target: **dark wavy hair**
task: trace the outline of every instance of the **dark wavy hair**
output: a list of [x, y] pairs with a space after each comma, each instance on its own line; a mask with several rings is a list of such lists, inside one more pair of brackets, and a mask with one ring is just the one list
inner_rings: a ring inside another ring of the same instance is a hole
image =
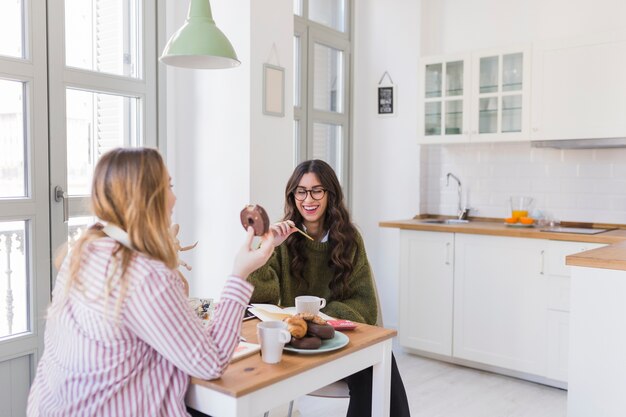
[[[332, 300], [341, 300], [350, 297], [350, 290], [348, 286], [348, 280], [353, 270], [353, 258], [355, 251], [356, 228], [351, 222], [349, 213], [344, 203], [343, 191], [334, 170], [328, 163], [317, 159], [303, 162], [297, 166], [287, 183], [285, 191], [285, 213], [284, 220], [290, 220], [300, 227], [303, 223], [303, 218], [297, 208], [294, 193], [304, 175], [308, 173], [314, 173], [327, 191], [328, 202], [323, 221], [324, 231], [328, 231], [329, 235], [328, 240], [331, 250], [329, 265], [334, 272], [334, 276], [329, 285]], [[291, 258], [291, 272], [296, 281], [299, 288], [307, 288], [309, 284], [305, 279], [303, 273], [307, 258], [307, 252], [305, 248], [305, 238], [296, 232], [285, 241]]]

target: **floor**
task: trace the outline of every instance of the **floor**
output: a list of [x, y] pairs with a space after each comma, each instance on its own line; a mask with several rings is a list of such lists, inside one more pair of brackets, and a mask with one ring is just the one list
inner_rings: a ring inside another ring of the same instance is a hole
[[[412, 417], [566, 417], [567, 392], [562, 390], [513, 378], [446, 363], [405, 353], [399, 347], [394, 347], [394, 352], [408, 395]], [[344, 417], [347, 409], [348, 399], [337, 399], [317, 398], [305, 396], [298, 399], [297, 409], [292, 416], [309, 417], [317, 416], [332, 417]], [[286, 417], [286, 408], [278, 410], [273, 410], [269, 417]]]

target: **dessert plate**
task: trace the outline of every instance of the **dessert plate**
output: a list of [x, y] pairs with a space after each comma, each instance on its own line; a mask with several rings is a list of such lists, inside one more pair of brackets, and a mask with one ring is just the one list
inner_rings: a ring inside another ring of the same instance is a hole
[[322, 340], [322, 344], [319, 348], [315, 349], [301, 349], [295, 348], [288, 344], [284, 346], [284, 351], [299, 353], [304, 354], [316, 354], [328, 352], [336, 350], [341, 348], [347, 345], [349, 341], [349, 337], [344, 334], [336, 331], [335, 335], [332, 339]]

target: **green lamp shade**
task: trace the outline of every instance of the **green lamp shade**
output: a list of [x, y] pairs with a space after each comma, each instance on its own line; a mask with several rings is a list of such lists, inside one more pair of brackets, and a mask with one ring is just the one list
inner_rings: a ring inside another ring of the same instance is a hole
[[219, 28], [215, 25], [211, 13], [210, 5], [208, 0], [191, 0], [188, 16], [184, 25], [169, 39], [159, 60], [167, 65], [198, 69], [208, 69], [231, 68], [241, 64], [230, 42]]

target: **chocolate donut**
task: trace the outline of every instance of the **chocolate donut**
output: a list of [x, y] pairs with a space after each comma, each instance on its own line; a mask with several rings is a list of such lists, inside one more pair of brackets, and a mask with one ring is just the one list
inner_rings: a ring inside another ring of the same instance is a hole
[[259, 205], [247, 205], [240, 213], [241, 222], [245, 230], [250, 226], [254, 229], [254, 236], [261, 236], [267, 233], [270, 225], [269, 218], [264, 208]]
[[306, 336], [300, 339], [292, 337], [290, 343], [291, 346], [297, 349], [317, 349], [321, 346], [322, 342], [320, 338], [316, 336]]
[[331, 325], [327, 324], [322, 325], [314, 323], [313, 321], [307, 323], [308, 328], [307, 329], [307, 335], [316, 336], [322, 339], [332, 339], [335, 333], [335, 329]]

